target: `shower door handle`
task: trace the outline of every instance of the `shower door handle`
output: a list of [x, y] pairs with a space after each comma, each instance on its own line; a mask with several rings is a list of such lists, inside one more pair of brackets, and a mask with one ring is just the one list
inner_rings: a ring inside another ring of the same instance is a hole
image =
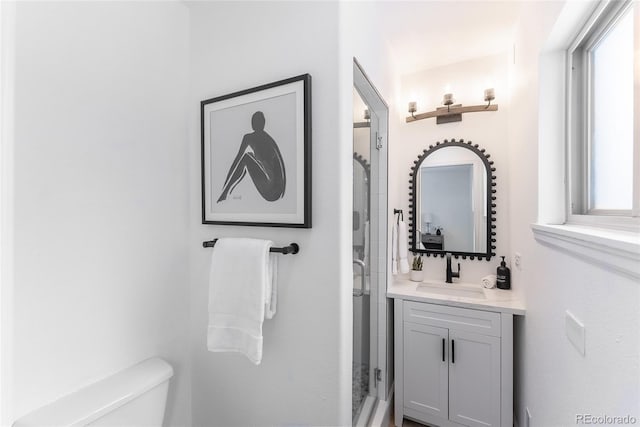
[[353, 296], [356, 297], [360, 297], [364, 295], [365, 285], [365, 280], [366, 268], [365, 263], [361, 260], [357, 259], [353, 259], [353, 264], [359, 266], [361, 270], [361, 288], [359, 289], [353, 288]]

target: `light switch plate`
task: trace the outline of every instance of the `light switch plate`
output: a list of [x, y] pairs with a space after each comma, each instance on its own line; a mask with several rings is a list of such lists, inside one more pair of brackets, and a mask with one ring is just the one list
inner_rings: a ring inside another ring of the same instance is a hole
[[568, 338], [581, 355], [585, 356], [585, 329], [584, 324], [575, 317], [572, 313], [567, 310], [565, 313], [565, 331]]

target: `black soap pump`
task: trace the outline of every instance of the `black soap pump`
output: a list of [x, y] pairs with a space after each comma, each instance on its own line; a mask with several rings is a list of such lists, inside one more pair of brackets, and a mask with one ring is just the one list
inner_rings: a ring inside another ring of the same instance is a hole
[[502, 260], [500, 264], [497, 268], [497, 288], [502, 289], [510, 289], [510, 269], [506, 265], [504, 256], [501, 256]]

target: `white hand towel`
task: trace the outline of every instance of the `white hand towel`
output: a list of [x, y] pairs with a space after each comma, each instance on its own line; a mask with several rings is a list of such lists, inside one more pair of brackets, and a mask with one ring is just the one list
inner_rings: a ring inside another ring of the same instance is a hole
[[490, 289], [495, 287], [496, 286], [497, 276], [495, 275], [490, 275], [486, 276], [481, 279], [481, 283], [484, 288]]
[[394, 220], [392, 230], [392, 274], [397, 276], [398, 272], [398, 264], [397, 260], [398, 256], [398, 225]]
[[277, 277], [276, 257], [268, 252], [273, 242], [264, 240], [241, 238], [220, 238], [213, 249], [210, 276], [209, 299], [209, 319], [207, 339], [208, 350], [214, 352], [241, 352], [257, 365], [261, 363], [263, 342], [262, 329], [263, 320], [272, 318], [275, 313], [277, 297]]
[[409, 264], [407, 259], [408, 253], [408, 236], [406, 223], [404, 221], [400, 220], [398, 224], [398, 247], [399, 269], [402, 274], [408, 273], [410, 269]]
[[278, 257], [277, 254], [269, 253], [269, 262], [268, 260], [269, 271], [267, 277], [267, 290], [265, 304], [265, 319], [272, 319], [276, 312], [277, 306], [277, 261]]

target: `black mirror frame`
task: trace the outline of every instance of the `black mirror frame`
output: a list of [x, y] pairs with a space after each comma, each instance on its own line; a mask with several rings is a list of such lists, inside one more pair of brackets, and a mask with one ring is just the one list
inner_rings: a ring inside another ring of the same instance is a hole
[[[485, 259], [488, 261], [497, 254], [495, 252], [496, 246], [496, 226], [495, 222], [496, 208], [496, 181], [494, 162], [489, 160], [490, 154], [485, 153], [485, 149], [479, 148], [478, 144], [474, 144], [470, 141], [465, 143], [463, 139], [457, 141], [453, 139], [450, 141], [445, 138], [444, 142], [438, 142], [434, 145], [429, 145], [429, 149], [425, 149], [418, 157], [411, 169], [409, 184], [409, 199], [410, 223], [409, 221], [410, 235], [409, 239], [410, 245], [410, 251], [414, 254], [423, 254], [444, 257], [448, 252], [456, 258], [462, 257], [463, 260], [469, 257], [472, 261], [476, 258], [479, 260]], [[419, 249], [416, 245], [420, 242], [415, 242], [416, 231], [417, 183], [417, 174], [423, 161], [431, 154], [440, 149], [453, 146], [467, 148], [476, 154], [484, 163], [487, 174], [487, 195], [492, 195], [487, 200], [487, 252], [471, 252], [451, 251], [427, 249]]]

